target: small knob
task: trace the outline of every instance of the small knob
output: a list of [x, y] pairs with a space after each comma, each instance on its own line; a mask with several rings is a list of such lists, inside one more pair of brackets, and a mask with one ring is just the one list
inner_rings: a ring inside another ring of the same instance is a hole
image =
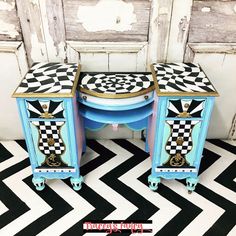
[[150, 97], [147, 95], [145, 95], [144, 98], [146, 100]]
[[182, 145], [184, 141], [182, 137], [178, 137], [176, 141], [177, 145]]
[[55, 140], [52, 138], [48, 138], [47, 142], [49, 146], [53, 146], [55, 144]]
[[47, 105], [45, 104], [43, 104], [42, 107], [44, 110], [47, 109]]
[[87, 96], [82, 96], [82, 99], [86, 101], [87, 100]]
[[189, 104], [187, 103], [185, 103], [184, 106], [186, 109], [189, 108]]

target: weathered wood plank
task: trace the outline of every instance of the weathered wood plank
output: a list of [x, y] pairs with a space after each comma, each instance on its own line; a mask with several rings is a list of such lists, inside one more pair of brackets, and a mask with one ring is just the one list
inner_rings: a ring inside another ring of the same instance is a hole
[[170, 31], [169, 41], [168, 45], [167, 62], [182, 62], [183, 60], [184, 55], [185, 51], [185, 47], [187, 40], [188, 34], [189, 24], [191, 13], [192, 0], [174, 0], [173, 4]]
[[189, 43], [188, 45], [194, 53], [215, 53], [232, 54], [236, 54], [236, 43]]
[[100, 72], [108, 72], [109, 70], [108, 54], [106, 53], [79, 53], [80, 61], [80, 62], [82, 66], [82, 71], [88, 71], [95, 72], [93, 71]]
[[222, 42], [236, 42], [236, 1], [194, 1], [192, 10], [192, 14], [190, 23], [189, 42], [193, 42], [208, 43], [213, 42], [213, 43], [217, 42], [221, 43]]
[[49, 61], [64, 62], [65, 60], [66, 55], [65, 48], [65, 28], [64, 23], [63, 8], [61, 0], [49, 0], [45, 1], [40, 1], [40, 7], [42, 19], [44, 35], [45, 35], [45, 41], [47, 49], [48, 59]]
[[66, 39], [69, 40], [92, 41], [110, 41], [114, 42], [121, 41], [147, 41], [149, 22], [149, 15], [151, 2], [147, 0], [128, 0], [124, 1], [120, 0], [115, 1], [97, 0], [85, 1], [87, 0], [63, 0], [65, 22], [66, 28]]
[[153, 0], [152, 3], [151, 18], [150, 22], [149, 35], [149, 45], [148, 60], [149, 64], [155, 62], [165, 62], [167, 58], [167, 52], [169, 37], [170, 24], [172, 11], [172, 6], [173, 0]]
[[199, 63], [209, 78], [212, 82], [219, 93], [220, 97], [216, 99], [215, 105], [212, 113], [210, 125], [209, 124], [208, 138], [228, 138], [229, 132], [231, 128], [233, 118], [236, 112], [236, 107], [234, 102], [236, 99], [236, 82], [235, 78], [236, 70], [236, 54], [202, 53], [196, 53], [193, 62]]
[[108, 58], [109, 60], [109, 71], [112, 72], [132, 72], [136, 71], [136, 64], [137, 54], [135, 53], [110, 53]]
[[41, 14], [40, 9], [39, 0], [30, 1], [28, 0], [16, 0], [18, 13], [20, 20], [22, 31], [24, 38], [25, 48], [27, 53], [28, 61], [30, 65], [34, 62], [39, 61], [43, 62], [48, 60], [44, 34], [43, 30]]
[[17, 41], [22, 40], [22, 38], [19, 20], [17, 16], [15, 0], [0, 0], [0, 40], [2, 41], [6, 40], [13, 41]]

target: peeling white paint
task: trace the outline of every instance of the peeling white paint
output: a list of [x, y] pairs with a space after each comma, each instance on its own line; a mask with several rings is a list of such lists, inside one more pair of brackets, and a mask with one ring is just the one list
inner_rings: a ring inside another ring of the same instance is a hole
[[203, 12], [210, 12], [211, 10], [211, 8], [209, 7], [204, 7], [200, 10]]
[[10, 11], [14, 9], [15, 7], [15, 3], [13, 0], [11, 3], [1, 0], [0, 3], [0, 10], [3, 11]]
[[16, 29], [14, 24], [7, 23], [2, 20], [0, 20], [0, 34], [5, 35], [9, 35], [9, 37], [14, 38], [19, 35], [19, 34]]
[[31, 0], [30, 2], [34, 5], [39, 5], [39, 4], [38, 0]]
[[33, 62], [40, 61], [44, 62], [45, 60], [46, 51], [44, 43], [40, 43], [38, 40], [37, 34], [36, 33], [32, 33], [31, 36], [31, 44], [32, 46], [30, 56]]
[[106, 30], [124, 31], [131, 30], [133, 23], [137, 22], [136, 14], [134, 14], [134, 8], [132, 3], [127, 3], [120, 0], [112, 0], [114, 1], [106, 0], [101, 0], [94, 6], [79, 6], [78, 12], [77, 14], [79, 23], [82, 23], [83, 27], [89, 32], [103, 31]]

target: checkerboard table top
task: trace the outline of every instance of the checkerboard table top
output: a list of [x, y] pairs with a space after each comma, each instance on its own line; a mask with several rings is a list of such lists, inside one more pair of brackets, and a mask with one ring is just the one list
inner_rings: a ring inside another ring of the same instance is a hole
[[13, 97], [73, 97], [75, 92], [79, 76], [80, 69], [80, 65], [76, 64], [52, 63], [35, 63], [28, 72], [18, 86], [13, 95]]
[[208, 78], [204, 72], [198, 64], [190, 63], [155, 63], [151, 65], [152, 72], [154, 80], [156, 86], [157, 94], [160, 96], [217, 96], [219, 95]]
[[79, 89], [80, 91], [96, 97], [109, 98], [124, 98], [133, 97], [145, 94], [155, 89], [153, 79], [151, 74], [146, 72], [142, 73], [137, 72], [131, 73], [114, 73], [110, 72], [104, 73], [98, 72], [100, 73], [81, 73], [79, 80]]

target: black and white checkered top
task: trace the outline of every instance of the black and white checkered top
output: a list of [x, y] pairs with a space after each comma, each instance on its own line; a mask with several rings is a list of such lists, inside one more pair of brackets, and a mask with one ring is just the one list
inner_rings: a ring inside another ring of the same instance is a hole
[[79, 87], [80, 91], [99, 97], [100, 96], [119, 96], [125, 95], [126, 97], [130, 96], [130, 97], [134, 96], [138, 94], [144, 94], [149, 91], [154, 90], [154, 84], [152, 76], [150, 73], [139, 73], [134, 73], [81, 73], [79, 81]]
[[157, 80], [158, 86], [158, 90], [159, 94], [166, 93], [170, 95], [172, 93], [195, 93], [206, 94], [218, 95], [216, 91], [211, 83], [199, 65], [191, 63], [160, 63], [158, 64], [153, 64], [152, 67]]
[[51, 63], [35, 63], [28, 72], [16, 90], [13, 96], [17, 96], [21, 94], [25, 95], [30, 94], [35, 94], [33, 95], [42, 94], [63, 94], [67, 95], [71, 94], [73, 87], [75, 83], [75, 76], [78, 68], [78, 64], [73, 64]]

